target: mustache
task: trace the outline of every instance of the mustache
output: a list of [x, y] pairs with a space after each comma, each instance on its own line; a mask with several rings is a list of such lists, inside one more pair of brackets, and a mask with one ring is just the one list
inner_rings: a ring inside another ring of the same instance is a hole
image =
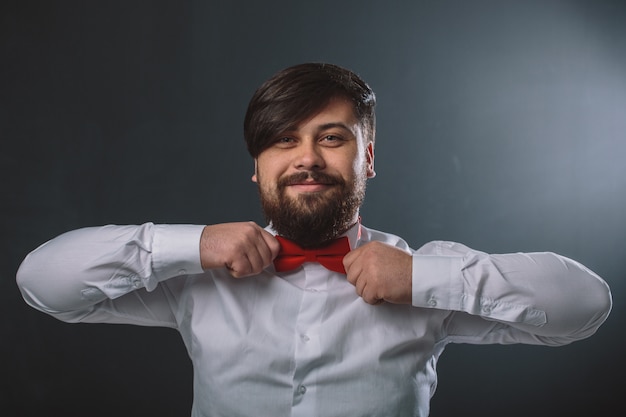
[[307, 180], [312, 180], [320, 183], [332, 185], [344, 185], [345, 181], [340, 177], [335, 176], [325, 173], [313, 171], [302, 171], [279, 179], [278, 183], [278, 187], [280, 188], [295, 184], [301, 183]]

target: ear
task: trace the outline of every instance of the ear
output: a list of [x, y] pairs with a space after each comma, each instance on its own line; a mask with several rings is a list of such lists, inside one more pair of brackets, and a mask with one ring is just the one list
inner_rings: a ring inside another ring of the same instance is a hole
[[366, 150], [366, 158], [367, 168], [366, 170], [367, 174], [367, 178], [373, 178], [377, 175], [374, 169], [374, 146], [373, 142], [369, 141], [367, 145]]
[[251, 178], [252, 182], [258, 183], [257, 177], [258, 163], [256, 157], [254, 160], [254, 173]]

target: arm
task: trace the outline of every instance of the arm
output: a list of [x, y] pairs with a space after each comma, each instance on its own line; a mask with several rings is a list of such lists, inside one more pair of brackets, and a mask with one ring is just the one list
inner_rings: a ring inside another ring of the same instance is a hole
[[[503, 328], [486, 338], [487, 342], [511, 343], [519, 342], [555, 345], [565, 344], [591, 336], [608, 317], [612, 301], [609, 287], [600, 277], [576, 261], [550, 252], [501, 254], [492, 255], [472, 250], [461, 244], [449, 242], [432, 242], [419, 250], [413, 264], [416, 271], [414, 277], [413, 304], [464, 312], [490, 320], [504, 323], [514, 330]], [[450, 322], [448, 330], [453, 337], [467, 337], [469, 341], [478, 336], [466, 317], [462, 317], [456, 322]]]
[[[517, 342], [547, 344], [563, 344], [592, 335], [605, 320], [611, 308], [611, 295], [607, 284], [595, 274], [577, 262], [552, 253], [512, 254], [492, 255], [472, 250], [463, 245], [449, 242], [431, 242], [412, 254], [375, 241], [354, 251], [363, 253], [350, 254], [348, 277], [366, 301], [374, 303], [378, 300], [411, 304], [417, 307], [442, 309], [453, 312], [447, 323], [447, 335], [460, 341], [480, 343], [510, 343]], [[385, 270], [395, 272], [383, 274]], [[359, 271], [353, 270], [356, 264]]]
[[[26, 256], [17, 273], [17, 283], [26, 302], [33, 307], [65, 321], [109, 321], [95, 310], [107, 310], [113, 315], [136, 315], [139, 321], [143, 315], [148, 320], [151, 315], [155, 320], [172, 321], [164, 316], [172, 313], [162, 308], [151, 309], [140, 300], [122, 296], [138, 290], [148, 298], [157, 299], [166, 296], [154, 291], [160, 282], [176, 276], [201, 272], [198, 244], [202, 226], [179, 225], [159, 226], [147, 223], [142, 225], [90, 227], [67, 232], [45, 243]], [[161, 301], [153, 304], [168, 306]]]
[[[207, 226], [187, 225], [156, 225], [149, 223], [139, 226], [110, 226], [86, 228], [65, 233], [39, 247], [26, 257], [17, 273], [17, 283], [26, 302], [33, 307], [65, 321], [98, 321], [173, 325], [172, 307], [176, 302], [175, 286], [185, 283], [172, 281], [171, 278], [200, 273], [205, 269], [227, 267], [235, 277], [257, 273], [269, 264], [280, 246], [271, 235], [254, 223], [246, 222]], [[157, 285], [169, 279], [167, 288]]]

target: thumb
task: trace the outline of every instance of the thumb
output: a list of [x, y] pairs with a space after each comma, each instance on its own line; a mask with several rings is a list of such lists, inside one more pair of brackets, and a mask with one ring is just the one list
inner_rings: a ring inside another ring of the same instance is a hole
[[265, 230], [262, 231], [262, 236], [271, 253], [271, 260], [274, 260], [278, 255], [280, 251], [281, 247], [279, 242], [274, 235], [273, 235]]
[[346, 272], [347, 280], [354, 285], [355, 284], [360, 273], [360, 266], [359, 268], [360, 263], [358, 262], [359, 254], [358, 250], [352, 250], [345, 255], [343, 259], [343, 265]]

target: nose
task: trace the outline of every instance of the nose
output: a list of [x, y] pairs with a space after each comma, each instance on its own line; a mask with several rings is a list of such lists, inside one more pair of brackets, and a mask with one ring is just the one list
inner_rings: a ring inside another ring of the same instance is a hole
[[320, 170], [325, 168], [325, 161], [321, 151], [315, 142], [316, 141], [302, 141], [298, 149], [298, 153], [295, 160], [295, 165], [298, 170]]

